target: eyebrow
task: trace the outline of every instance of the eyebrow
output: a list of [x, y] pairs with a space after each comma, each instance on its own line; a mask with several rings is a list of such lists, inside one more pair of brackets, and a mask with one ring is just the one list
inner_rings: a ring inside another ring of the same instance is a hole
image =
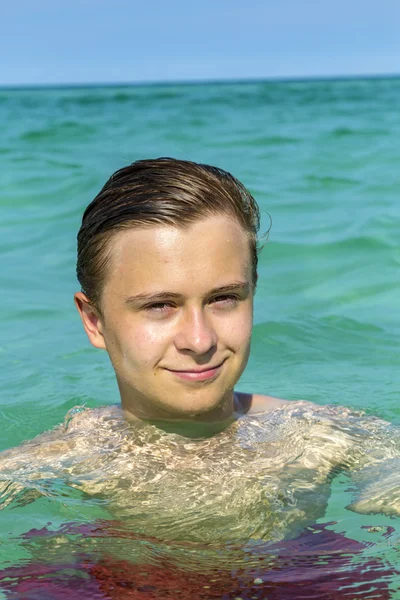
[[[142, 293], [130, 296], [125, 299], [125, 304], [132, 305], [142, 305], [148, 303], [155, 303], [163, 301], [167, 299], [176, 300], [182, 300], [184, 296], [183, 295], [168, 291], [161, 291], [161, 292], [146, 294], [147, 293]], [[214, 288], [205, 294], [208, 297], [226, 293], [238, 292], [247, 295], [250, 290], [250, 282], [235, 282], [227, 285]]]

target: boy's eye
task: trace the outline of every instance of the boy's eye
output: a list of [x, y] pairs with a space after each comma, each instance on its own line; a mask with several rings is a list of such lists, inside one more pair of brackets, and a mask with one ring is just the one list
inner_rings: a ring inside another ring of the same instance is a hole
[[224, 305], [232, 305], [237, 303], [239, 299], [238, 297], [234, 295], [229, 294], [227, 295], [220, 295], [213, 298], [212, 298], [210, 302], [213, 303]]
[[159, 302], [155, 303], [152, 303], [144, 308], [148, 311], [160, 312], [164, 312], [172, 308], [174, 308], [173, 307], [172, 303], [168, 302]]
[[[153, 302], [142, 307], [147, 312], [158, 314], [168, 313], [170, 311], [176, 308], [177, 305], [172, 301], [165, 301]], [[210, 298], [209, 303], [210, 304], [222, 307], [233, 307], [238, 303], [240, 299], [237, 295], [231, 294], [222, 294]]]

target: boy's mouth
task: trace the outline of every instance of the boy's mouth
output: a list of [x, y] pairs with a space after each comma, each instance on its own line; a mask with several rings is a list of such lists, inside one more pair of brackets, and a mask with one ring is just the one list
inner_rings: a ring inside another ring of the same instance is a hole
[[173, 373], [178, 377], [185, 380], [190, 381], [204, 381], [213, 378], [218, 375], [225, 361], [225, 360], [218, 364], [210, 366], [184, 369], [166, 369]]

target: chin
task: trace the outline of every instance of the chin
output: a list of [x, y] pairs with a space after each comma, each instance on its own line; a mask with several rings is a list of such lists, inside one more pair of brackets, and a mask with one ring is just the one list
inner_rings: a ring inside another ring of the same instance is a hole
[[222, 402], [220, 401], [209, 401], [211, 400], [204, 401], [198, 400], [200, 401], [185, 402], [185, 400], [178, 406], [171, 406], [172, 411], [173, 410], [177, 417], [187, 417], [194, 418], [198, 416], [206, 415], [213, 412], [218, 410], [221, 406]]

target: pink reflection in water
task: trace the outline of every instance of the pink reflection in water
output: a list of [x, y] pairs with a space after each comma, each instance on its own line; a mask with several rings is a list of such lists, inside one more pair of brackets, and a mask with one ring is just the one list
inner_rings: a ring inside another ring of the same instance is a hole
[[[8, 568], [0, 573], [0, 583], [7, 597], [22, 600], [61, 600], [65, 599], [120, 600], [209, 600], [219, 598], [223, 600], [298, 600], [303, 599], [334, 600], [363, 598], [386, 600], [391, 598], [387, 582], [400, 572], [387, 566], [378, 558], [363, 559], [361, 554], [366, 545], [329, 530], [324, 526], [315, 526], [303, 532], [298, 538], [276, 544], [259, 544], [250, 552], [259, 560], [259, 567], [234, 571], [215, 569], [199, 572], [188, 571], [164, 561], [157, 565], [149, 564], [135, 564], [127, 560], [118, 560], [105, 554], [95, 561], [89, 556], [82, 554], [78, 555], [75, 562], [66, 564], [41, 564], [32, 562], [24, 566]], [[65, 533], [96, 537], [136, 538], [129, 532], [123, 534], [109, 523], [101, 526], [68, 524], [61, 529]], [[29, 531], [24, 537], [28, 539], [58, 535], [45, 529]], [[391, 528], [384, 533], [385, 538], [393, 532]]]

